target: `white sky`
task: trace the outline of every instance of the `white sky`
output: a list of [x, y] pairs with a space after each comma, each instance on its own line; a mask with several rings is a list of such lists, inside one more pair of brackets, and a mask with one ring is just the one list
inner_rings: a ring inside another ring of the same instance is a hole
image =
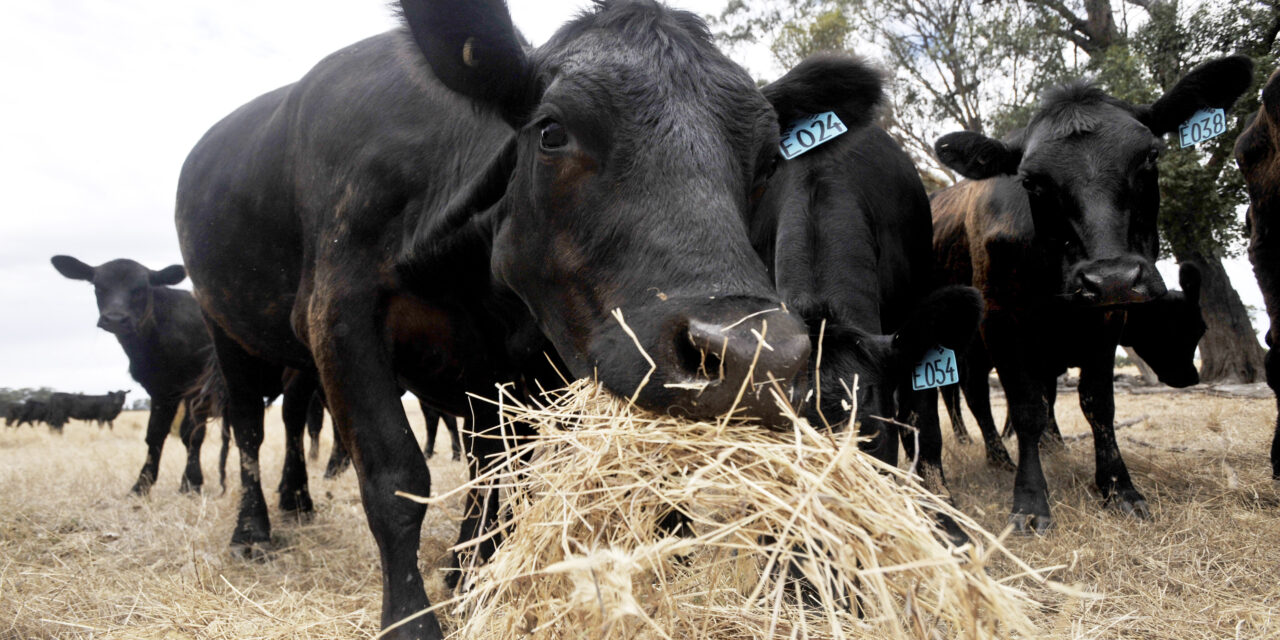
[[[0, 59], [4, 60], [0, 101], [0, 188], [6, 202], [0, 217], [0, 387], [53, 387], [61, 390], [100, 393], [110, 389], [131, 389], [130, 401], [146, 395], [127, 374], [127, 360], [113, 336], [96, 328], [97, 313], [90, 285], [61, 277], [47, 262], [52, 254], [67, 253], [94, 265], [119, 257], [130, 257], [154, 269], [181, 262], [173, 222], [173, 201], [178, 172], [191, 147], [212, 123], [255, 96], [297, 79], [323, 56], [350, 43], [395, 26], [385, 0], [56, 0], [0, 3]], [[584, 0], [509, 0], [517, 27], [535, 44], [543, 41], [588, 1]], [[1248, 266], [1237, 261], [1230, 274], [1249, 304], [1262, 306]], [[735, 55], [755, 73], [776, 75], [766, 51], [760, 48]], [[676, 0], [669, 3], [703, 14], [719, 12], [726, 0]]]

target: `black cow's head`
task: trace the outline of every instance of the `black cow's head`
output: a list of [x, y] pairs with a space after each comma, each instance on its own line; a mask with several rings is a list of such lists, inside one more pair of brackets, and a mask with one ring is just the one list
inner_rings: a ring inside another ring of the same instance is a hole
[[1015, 176], [1026, 190], [1039, 249], [1060, 253], [1063, 263], [1063, 291], [1084, 304], [1103, 306], [1147, 301], [1162, 295], [1166, 289], [1153, 264], [1158, 250], [1156, 224], [1159, 203], [1157, 162], [1163, 145], [1160, 137], [1175, 130], [1198, 109], [1209, 107], [1229, 108], [1251, 82], [1252, 61], [1241, 55], [1210, 61], [1193, 70], [1155, 103], [1135, 106], [1110, 96], [1086, 83], [1073, 83], [1049, 91], [1028, 126], [1004, 142], [970, 132], [951, 133], [937, 140], [936, 151], [941, 161], [969, 179]]
[[785, 388], [807, 360], [810, 342], [804, 324], [782, 306], [765, 269], [748, 241], [744, 220], [751, 192], [767, 177], [780, 137], [774, 113], [747, 73], [714, 48], [705, 25], [691, 13], [668, 9], [652, 1], [602, 2], [562, 28], [547, 44], [527, 54], [520, 45], [503, 2], [496, 0], [402, 0], [406, 22], [438, 79], [482, 108], [500, 114], [516, 131], [487, 169], [440, 214], [424, 216], [399, 263], [403, 274], [431, 273], [454, 243], [470, 234], [485, 239], [493, 278], [521, 298], [575, 376], [597, 376], [610, 390], [627, 397], [643, 385], [636, 399], [642, 406], [702, 417], [723, 413], [734, 405], [753, 371], [742, 404], [757, 415], [776, 414], [762, 383], [776, 377]]
[[1182, 264], [1179, 273], [1179, 281], [1182, 291], [1171, 290], [1156, 300], [1145, 304], [1135, 305], [1128, 309], [1120, 344], [1132, 347], [1166, 385], [1179, 388], [1190, 386], [1200, 382], [1194, 362], [1195, 351], [1206, 330], [1200, 307], [1201, 273], [1193, 264]]
[[110, 261], [96, 267], [92, 267], [71, 256], [59, 255], [51, 258], [52, 265], [67, 278], [92, 282], [100, 315], [97, 326], [116, 335], [130, 335], [152, 322], [153, 295], [152, 287], [179, 284], [187, 275], [182, 265], [172, 265], [159, 271], [154, 271], [132, 260], [120, 259]]
[[116, 391], [108, 392], [108, 394], [112, 408], [116, 410], [123, 408], [129, 390]]

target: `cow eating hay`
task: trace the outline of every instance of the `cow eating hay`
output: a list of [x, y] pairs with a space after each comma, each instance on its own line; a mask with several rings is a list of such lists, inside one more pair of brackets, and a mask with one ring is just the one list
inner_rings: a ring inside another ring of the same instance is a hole
[[[852, 429], [833, 435], [795, 419], [791, 432], [768, 431], [746, 421], [691, 422], [642, 412], [591, 383], [582, 380], [530, 407], [502, 396], [504, 420], [531, 423], [540, 435], [515, 449], [520, 455], [476, 481], [483, 486], [514, 487], [503, 543], [490, 562], [466, 575], [464, 595], [442, 604], [461, 623], [460, 638], [712, 638], [785, 637], [830, 638], [1010, 638], [1035, 634], [1024, 610], [1031, 602], [1023, 593], [988, 576], [983, 568], [992, 550], [1006, 553], [1001, 545], [966, 517], [924, 491], [908, 473], [885, 465], [858, 450]], [[955, 550], [941, 541], [929, 510], [944, 510], [980, 541]], [[672, 511], [685, 516], [673, 527]], [[1038, 574], [1012, 557], [1030, 576]]]

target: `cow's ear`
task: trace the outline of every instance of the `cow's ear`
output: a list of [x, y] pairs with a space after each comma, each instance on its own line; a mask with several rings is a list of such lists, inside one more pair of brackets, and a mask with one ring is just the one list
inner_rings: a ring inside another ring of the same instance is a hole
[[482, 172], [473, 177], [470, 183], [457, 191], [442, 211], [423, 211], [415, 227], [403, 238], [401, 254], [397, 259], [397, 269], [402, 277], [413, 286], [438, 286], [442, 266], [452, 270], [458, 259], [475, 256], [474, 248], [478, 242], [490, 242], [496, 217], [517, 161], [517, 139], [513, 135], [496, 153]]
[[1139, 120], [1158, 136], [1174, 131], [1197, 111], [1206, 108], [1216, 108], [1229, 109], [1240, 95], [1251, 85], [1253, 64], [1252, 59], [1242, 55], [1234, 55], [1206, 62], [1196, 67], [1153, 104], [1135, 108]]
[[938, 139], [935, 144], [935, 153], [942, 163], [967, 178], [980, 180], [1002, 175], [1016, 174], [1022, 157], [1021, 150], [998, 140], [973, 132], [961, 131], [947, 134]]
[[784, 128], [800, 118], [833, 110], [849, 129], [865, 126], [871, 122], [884, 98], [883, 89], [884, 72], [862, 59], [838, 54], [824, 53], [808, 57], [776, 81], [764, 87], [762, 91], [777, 113], [780, 126]]
[[486, 107], [493, 108], [515, 127], [521, 125], [531, 107], [529, 62], [504, 0], [400, 0], [403, 17], [414, 39], [437, 78], [447, 87]]
[[64, 255], [56, 255], [51, 258], [51, 262], [55, 268], [64, 276], [70, 279], [79, 280], [92, 281], [94, 276], [94, 268], [73, 257]]
[[186, 277], [186, 271], [182, 265], [171, 265], [159, 271], [151, 271], [149, 274], [149, 283], [154, 286], [170, 286], [175, 285], [183, 281]]
[[1202, 275], [1199, 269], [1196, 265], [1189, 263], [1184, 263], [1180, 265], [1179, 274], [1179, 283], [1188, 302], [1198, 306], [1199, 305], [1202, 279]]

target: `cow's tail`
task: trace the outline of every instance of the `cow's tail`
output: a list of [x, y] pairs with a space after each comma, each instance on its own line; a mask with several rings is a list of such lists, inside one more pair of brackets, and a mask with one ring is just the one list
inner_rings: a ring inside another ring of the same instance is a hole
[[230, 436], [230, 428], [226, 417], [227, 389], [213, 348], [209, 348], [203, 371], [185, 394], [189, 410], [195, 422], [202, 427], [211, 419], [220, 419], [222, 440], [219, 455], [219, 480], [222, 491], [225, 495], [225, 468], [229, 450]]

